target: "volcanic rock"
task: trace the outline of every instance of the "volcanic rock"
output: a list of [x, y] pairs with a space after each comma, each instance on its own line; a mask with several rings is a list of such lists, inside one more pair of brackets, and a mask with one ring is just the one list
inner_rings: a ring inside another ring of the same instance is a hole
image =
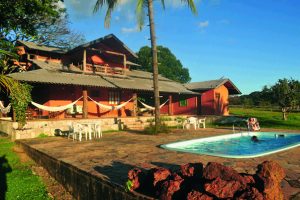
[[240, 200], [249, 200], [247, 199], [252, 200], [252, 199], [255, 200], [253, 199], [258, 200], [264, 200], [264, 198], [262, 194], [258, 191], [259, 190], [253, 187], [252, 187], [250, 188], [249, 188], [245, 191], [238, 197], [235, 199]]
[[281, 184], [280, 184], [285, 175], [284, 169], [277, 163], [274, 161], [264, 161], [262, 164], [258, 165], [258, 169], [256, 173], [257, 176], [260, 181], [260, 185], [257, 187], [261, 187], [263, 191], [263, 195], [265, 200], [282, 200], [283, 198], [283, 193], [281, 188]]
[[258, 169], [256, 173], [259, 177], [263, 177], [274, 180], [276, 182], [281, 182], [282, 180], [286, 175], [284, 170], [277, 162], [273, 161], [264, 161], [262, 164], [258, 165]]
[[177, 174], [172, 174], [172, 175], [169, 180], [163, 182], [162, 187], [161, 185], [161, 190], [159, 199], [162, 200], [170, 200], [174, 199], [174, 194], [178, 191], [180, 190], [181, 183], [185, 180]]
[[233, 169], [229, 167], [227, 167], [219, 163], [213, 162], [209, 162], [204, 169], [203, 173], [203, 177], [207, 180], [213, 180], [217, 178], [219, 178], [226, 181], [231, 181], [231, 180], [243, 182], [243, 178], [238, 172]]
[[188, 200], [213, 200], [213, 197], [211, 197], [206, 194], [204, 194], [198, 191], [193, 190], [193, 192], [192, 190], [189, 194], [188, 192], [187, 199]]
[[151, 175], [149, 176], [153, 176], [153, 185], [154, 187], [157, 186], [158, 183], [167, 179], [171, 174], [170, 170], [169, 170], [165, 168], [159, 167], [155, 167], [157, 168], [152, 168], [150, 172]]
[[145, 175], [142, 171], [141, 169], [135, 168], [133, 169], [131, 169], [128, 173], [128, 179], [132, 181], [133, 185], [131, 189], [131, 190], [135, 190], [139, 188], [141, 184], [145, 179]]
[[189, 164], [181, 165], [180, 168], [180, 174], [184, 177], [195, 178], [199, 179], [202, 178], [203, 172], [203, 164], [201, 163], [187, 163]]
[[205, 191], [219, 198], [233, 198], [235, 193], [240, 190], [241, 190], [241, 183], [238, 181], [233, 180], [227, 181], [224, 180], [219, 177], [218, 177], [210, 183], [206, 183], [204, 186]]

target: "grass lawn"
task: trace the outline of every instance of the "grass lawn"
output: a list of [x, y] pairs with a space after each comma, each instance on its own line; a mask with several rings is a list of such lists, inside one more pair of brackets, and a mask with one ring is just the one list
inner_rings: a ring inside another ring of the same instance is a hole
[[[6, 138], [0, 137], [0, 189], [7, 186], [6, 199], [9, 200], [14, 200], [18, 199], [27, 200], [39, 200], [50, 199], [47, 193], [46, 188], [39, 177], [33, 174], [30, 167], [33, 163], [29, 161], [22, 164], [18, 156], [12, 149], [15, 144]], [[4, 197], [0, 195], [0, 199]], [[4, 194], [2, 190], [0, 193]]]
[[230, 107], [230, 114], [233, 115], [241, 116], [246, 117], [253, 117], [257, 118], [260, 124], [261, 128], [272, 128], [285, 129], [289, 129], [300, 130], [300, 113], [289, 113], [288, 116], [288, 120], [284, 121], [283, 119], [282, 121], [282, 114], [281, 112], [271, 111], [267, 111], [259, 109], [241, 108], [236, 108], [232, 107], [231, 109]]

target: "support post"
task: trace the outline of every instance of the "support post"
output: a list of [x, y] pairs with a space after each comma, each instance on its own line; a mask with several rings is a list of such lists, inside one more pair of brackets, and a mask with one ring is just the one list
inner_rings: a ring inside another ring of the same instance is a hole
[[137, 93], [133, 93], [133, 99], [132, 97], [133, 101], [133, 112], [132, 114], [135, 118], [137, 115]]
[[127, 61], [126, 55], [124, 53], [123, 62], [124, 69], [126, 69]]
[[173, 101], [172, 103], [173, 100], [172, 95], [169, 95], [168, 111], [169, 116], [170, 115], [173, 115]]
[[15, 122], [16, 122], [16, 113], [13, 107], [12, 110], [12, 121]]
[[198, 108], [198, 96], [194, 97], [195, 99], [195, 106], [196, 110], [195, 108], [195, 114], [198, 115], [199, 115]]
[[85, 88], [84, 87], [82, 91], [83, 97], [83, 118], [86, 119], [88, 118], [88, 98], [87, 89]]
[[86, 72], [86, 49], [84, 49], [83, 52], [83, 72]]

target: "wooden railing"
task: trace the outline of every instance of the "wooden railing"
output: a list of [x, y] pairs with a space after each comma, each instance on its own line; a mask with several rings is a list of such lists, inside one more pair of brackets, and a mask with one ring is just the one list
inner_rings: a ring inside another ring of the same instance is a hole
[[101, 65], [96, 65], [86, 64], [86, 70], [89, 72], [95, 72], [107, 74], [112, 74], [125, 75], [126, 71], [126, 69], [118, 67], [113, 67]]

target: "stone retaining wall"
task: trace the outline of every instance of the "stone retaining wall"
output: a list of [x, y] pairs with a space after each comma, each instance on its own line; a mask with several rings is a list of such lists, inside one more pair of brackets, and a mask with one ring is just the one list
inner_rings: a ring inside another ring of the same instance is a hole
[[35, 162], [45, 168], [52, 177], [56, 179], [59, 183], [63, 185], [68, 192], [70, 192], [75, 199], [86, 199], [91, 200], [95, 199], [112, 200], [120, 199], [125, 200], [149, 200], [153, 199], [135, 192], [133, 193], [127, 193], [122, 186], [118, 185], [102, 179], [67, 163], [63, 161], [54, 158], [42, 152], [32, 148], [21, 141], [16, 141], [24, 150], [28, 156], [32, 158]]
[[[134, 117], [118, 118], [84, 119], [75, 119], [53, 120], [49, 119], [45, 120], [40, 120], [28, 121], [23, 130], [17, 130], [13, 128], [14, 122], [5, 120], [0, 120], [0, 132], [7, 134], [11, 136], [12, 140], [35, 138], [42, 134], [50, 136], [54, 136], [56, 128], [64, 131], [68, 131], [68, 124], [75, 122], [82, 122], [101, 121], [102, 125], [102, 131], [113, 130], [119, 130], [125, 127], [134, 124], [139, 124], [143, 128], [149, 125], [150, 121], [154, 121], [153, 115], [148, 117]], [[180, 116], [161, 116], [166, 119], [162, 121], [169, 126], [176, 126], [177, 122], [174, 120], [178, 117], [188, 117], [185, 115]], [[206, 121], [209, 123], [215, 120], [220, 118], [220, 116], [208, 116]]]

